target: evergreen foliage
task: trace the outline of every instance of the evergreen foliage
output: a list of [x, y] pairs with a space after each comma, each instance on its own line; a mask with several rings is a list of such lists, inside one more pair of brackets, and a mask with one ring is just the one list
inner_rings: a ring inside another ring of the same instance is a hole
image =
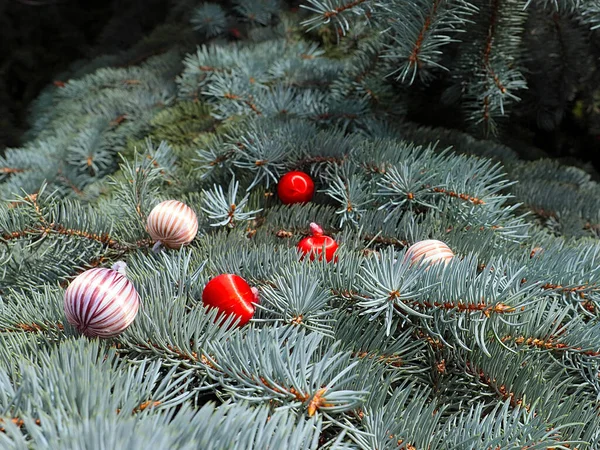
[[[587, 54], [580, 37], [596, 31], [598, 8], [592, 1], [445, 0], [306, 0], [297, 12], [276, 1], [231, 2], [230, 7], [179, 1], [178, 8], [201, 45], [186, 53], [187, 31], [152, 57], [165, 28], [126, 54], [103, 57], [75, 68], [63, 85], [51, 85], [34, 103], [27, 143], [0, 158], [0, 437], [1, 448], [348, 449], [591, 449], [600, 448], [600, 322], [600, 199], [600, 186], [586, 171], [547, 160], [524, 161], [514, 148], [488, 139], [521, 98], [531, 95], [551, 110], [544, 123], [556, 123], [568, 99], [596, 69], [547, 72], [530, 85], [529, 70], [544, 52], [537, 37], [524, 35], [529, 23], [567, 22], [576, 48]], [[62, 305], [65, 288], [76, 275], [91, 267], [106, 267], [122, 259], [143, 303], [135, 321], [118, 339], [86, 339], [65, 321]], [[259, 289], [261, 299], [251, 324], [237, 328], [232, 317], [222, 324], [202, 302], [202, 291], [209, 278], [222, 273], [237, 273]], [[153, 252], [145, 218], [155, 205], [168, 198], [183, 201], [198, 213], [199, 233], [189, 247]], [[443, 100], [460, 104], [474, 136], [453, 129], [418, 126], [404, 119], [414, 88], [439, 77], [447, 77]], [[283, 206], [275, 195], [278, 179], [291, 169], [310, 172], [318, 188], [312, 203]], [[340, 243], [336, 262], [302, 260], [295, 244], [309, 233], [309, 222], [317, 222]], [[405, 261], [407, 247], [423, 239], [442, 239], [457, 255], [448, 263], [425, 267]], [[543, 99], [543, 94], [564, 82], [570, 88]]]

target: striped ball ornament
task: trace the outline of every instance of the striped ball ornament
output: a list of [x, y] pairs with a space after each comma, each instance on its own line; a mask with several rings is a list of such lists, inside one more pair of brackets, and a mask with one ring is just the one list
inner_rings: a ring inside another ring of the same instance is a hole
[[454, 253], [452, 251], [444, 242], [437, 240], [423, 240], [416, 243], [409, 247], [406, 254], [405, 253], [404, 261], [410, 260], [413, 263], [419, 263], [430, 265], [442, 262], [446, 264], [454, 257]]
[[67, 321], [81, 333], [89, 337], [109, 338], [117, 335], [124, 331], [135, 319], [140, 303], [139, 296], [132, 283], [127, 279], [122, 271], [104, 268], [96, 268], [85, 271], [75, 278], [66, 290], [64, 300], [64, 309]]
[[148, 232], [157, 243], [172, 249], [177, 249], [184, 245], [189, 244], [196, 236], [198, 229], [198, 221], [195, 213], [189, 206], [179, 201], [173, 200], [169, 200], [160, 203], [153, 208], [148, 217], [147, 222], [147, 228]]

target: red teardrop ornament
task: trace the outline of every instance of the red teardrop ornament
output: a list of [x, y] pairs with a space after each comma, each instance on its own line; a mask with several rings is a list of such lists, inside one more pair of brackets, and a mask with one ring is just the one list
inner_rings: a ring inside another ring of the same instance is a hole
[[233, 274], [221, 274], [209, 281], [206, 285], [203, 291], [202, 296], [203, 303], [207, 306], [217, 308], [223, 315], [228, 316], [234, 315], [240, 319], [239, 326], [243, 326], [250, 321], [254, 314], [255, 308], [253, 304], [258, 302], [258, 290], [249, 286], [247, 282], [240, 276]]
[[315, 223], [311, 223], [310, 226], [312, 236], [302, 239], [297, 245], [304, 255], [309, 254], [309, 255], [311, 261], [315, 259], [316, 255], [319, 255], [319, 260], [322, 260], [323, 246], [325, 251], [325, 258], [327, 262], [331, 262], [334, 259], [336, 250], [338, 249], [338, 245], [334, 239], [328, 236], [323, 235], [323, 231], [321, 227]]
[[314, 183], [311, 177], [306, 173], [298, 171], [293, 171], [285, 174], [280, 180], [277, 187], [278, 195], [282, 203], [286, 204], [301, 203], [309, 202], [312, 198], [314, 193]]

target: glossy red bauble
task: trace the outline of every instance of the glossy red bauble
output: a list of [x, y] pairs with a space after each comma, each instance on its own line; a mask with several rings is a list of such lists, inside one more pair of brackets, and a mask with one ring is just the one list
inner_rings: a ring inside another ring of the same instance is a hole
[[293, 171], [285, 174], [280, 180], [277, 187], [277, 192], [281, 202], [285, 204], [302, 203], [308, 202], [312, 199], [314, 192], [314, 183], [311, 177], [306, 173], [298, 171]]
[[323, 249], [325, 252], [325, 259], [329, 262], [334, 260], [336, 250], [338, 249], [338, 245], [334, 239], [328, 236], [323, 235], [323, 231], [321, 227], [315, 223], [311, 223], [310, 226], [312, 236], [302, 239], [297, 245], [304, 255], [308, 254], [313, 261], [318, 254], [321, 261], [323, 257]]
[[255, 308], [253, 304], [258, 302], [258, 290], [252, 287], [240, 276], [233, 274], [221, 274], [209, 281], [206, 285], [203, 291], [202, 296], [203, 303], [207, 306], [217, 308], [224, 316], [235, 316], [240, 319], [239, 326], [243, 326], [250, 321], [254, 314]]

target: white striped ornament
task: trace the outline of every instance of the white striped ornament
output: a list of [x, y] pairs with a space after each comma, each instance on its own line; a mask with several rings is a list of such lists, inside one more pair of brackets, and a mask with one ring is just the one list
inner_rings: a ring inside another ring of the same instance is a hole
[[446, 264], [454, 257], [454, 253], [452, 251], [444, 242], [437, 240], [423, 240], [416, 243], [409, 247], [404, 257], [404, 261], [409, 260], [413, 263], [418, 263], [420, 262], [429, 266], [436, 263], [443, 262]]
[[132, 283], [120, 271], [104, 268], [96, 268], [85, 271], [75, 278], [66, 290], [64, 300], [64, 309], [67, 321], [83, 334], [89, 337], [109, 338], [117, 335], [124, 331], [134, 320], [138, 311], [140, 302], [139, 296]]
[[153, 208], [147, 219], [147, 230], [154, 240], [171, 249], [177, 249], [191, 242], [196, 236], [198, 229], [198, 221], [195, 213], [188, 205], [176, 200], [169, 200], [160, 203]]

